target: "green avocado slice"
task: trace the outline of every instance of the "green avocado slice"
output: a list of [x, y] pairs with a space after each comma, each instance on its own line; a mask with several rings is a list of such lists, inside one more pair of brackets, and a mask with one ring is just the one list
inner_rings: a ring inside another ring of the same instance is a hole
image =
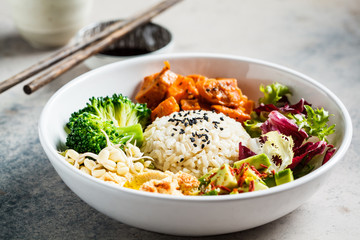
[[265, 171], [270, 165], [271, 167], [271, 162], [266, 154], [262, 153], [263, 154], [260, 154], [243, 159], [234, 163], [234, 168], [240, 168], [243, 164], [244, 163], [248, 163], [248, 164], [253, 166], [259, 171]]
[[294, 181], [293, 173], [292, 173], [291, 169], [288, 168], [283, 170], [275, 174], [275, 179], [276, 185], [279, 185], [293, 181]]
[[223, 186], [230, 189], [237, 187], [237, 181], [235, 175], [232, 170], [229, 164], [224, 164], [217, 172], [214, 176], [211, 177], [210, 182], [213, 182], [215, 186]]

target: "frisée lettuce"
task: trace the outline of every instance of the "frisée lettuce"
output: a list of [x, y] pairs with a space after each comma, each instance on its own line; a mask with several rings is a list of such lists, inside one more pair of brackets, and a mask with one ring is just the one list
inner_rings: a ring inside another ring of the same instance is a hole
[[[314, 169], [315, 165], [312, 160], [316, 157], [322, 156], [321, 164], [325, 163], [329, 160], [336, 150], [333, 145], [329, 144], [327, 136], [335, 132], [335, 124], [329, 126], [329, 113], [323, 108], [313, 108], [311, 104], [304, 99], [300, 99], [296, 104], [291, 105], [287, 97], [291, 96], [291, 92], [289, 88], [279, 83], [274, 83], [267, 86], [260, 85], [260, 91], [264, 93], [264, 97], [259, 99], [259, 106], [251, 112], [252, 119], [243, 123], [244, 127], [251, 137], [258, 138], [263, 150], [273, 162], [277, 162], [279, 167], [274, 167], [275, 172], [281, 171], [287, 168], [293, 171], [295, 178], [301, 177]], [[274, 137], [273, 131], [288, 137], [276, 142], [279, 147], [281, 141], [293, 142], [292, 146], [289, 145], [285, 148], [276, 148], [276, 151], [268, 151], [268, 146], [274, 146]], [[240, 145], [240, 154], [249, 151], [244, 149], [244, 146]], [[240, 159], [246, 156], [239, 156]], [[268, 138], [269, 134], [272, 138]]]

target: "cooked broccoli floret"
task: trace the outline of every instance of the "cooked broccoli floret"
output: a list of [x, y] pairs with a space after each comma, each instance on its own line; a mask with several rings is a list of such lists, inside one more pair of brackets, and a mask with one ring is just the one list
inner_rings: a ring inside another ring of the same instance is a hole
[[72, 114], [68, 123], [67, 126], [71, 131], [73, 123], [77, 120], [79, 115], [85, 112], [91, 113], [95, 115], [100, 117], [104, 120], [113, 121], [114, 125], [118, 127], [129, 126], [140, 123], [143, 129], [147, 126], [150, 120], [151, 110], [147, 108], [146, 104], [134, 103], [127, 97], [120, 94], [115, 94], [110, 97], [99, 97], [97, 98], [93, 97], [89, 99], [90, 103], [87, 103], [86, 107]]
[[73, 123], [72, 130], [67, 137], [66, 144], [67, 147], [75, 150], [80, 153], [89, 152], [98, 153], [107, 146], [106, 137], [104, 131], [109, 138], [109, 140], [114, 144], [124, 144], [130, 140], [134, 143], [136, 141], [137, 145], [141, 145], [143, 141], [143, 135], [142, 128], [140, 124], [135, 124], [130, 126], [122, 127], [116, 127], [112, 121], [103, 120], [102, 118], [90, 113], [85, 112], [77, 116], [77, 120]]
[[107, 145], [106, 138], [104, 132], [108, 135], [110, 141], [114, 144], [123, 144], [130, 140], [140, 146], [143, 141], [143, 130], [149, 122], [151, 110], [147, 108], [145, 104], [134, 103], [128, 98], [120, 94], [115, 94], [111, 97], [90, 98], [90, 103], [88, 103], [86, 107], [72, 114], [67, 125], [70, 132], [66, 140], [66, 146], [81, 153], [86, 152], [90, 152], [97, 153]]

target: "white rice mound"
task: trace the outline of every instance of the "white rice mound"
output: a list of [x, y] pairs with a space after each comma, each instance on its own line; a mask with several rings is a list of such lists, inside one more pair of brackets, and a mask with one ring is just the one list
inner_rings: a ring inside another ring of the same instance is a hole
[[231, 164], [238, 160], [239, 142], [256, 152], [257, 145], [254, 139], [251, 138], [239, 122], [221, 113], [199, 110], [191, 110], [172, 113], [171, 115], [158, 118], [150, 125], [146, 129], [144, 133], [144, 143], [141, 149], [145, 155], [152, 157], [154, 160], [155, 167], [163, 171], [170, 171], [174, 173], [181, 171], [191, 174], [197, 177], [201, 176], [214, 168], [218, 168], [225, 163]]

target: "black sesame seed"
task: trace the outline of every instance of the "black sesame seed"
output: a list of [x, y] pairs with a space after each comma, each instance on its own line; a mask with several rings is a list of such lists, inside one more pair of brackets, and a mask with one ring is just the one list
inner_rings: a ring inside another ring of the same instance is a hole
[[220, 127], [220, 130], [223, 131], [223, 129], [224, 128]]
[[191, 142], [195, 142], [195, 138], [192, 137], [190, 138]]
[[172, 133], [171, 135], [173, 138], [174, 134], [174, 133]]
[[184, 160], [184, 158], [182, 158], [181, 157], [180, 162], [183, 162]]
[[175, 131], [177, 131], [177, 129], [175, 128], [172, 129]]
[[197, 144], [193, 144], [194, 147], [197, 147]]
[[206, 143], [209, 144], [210, 144], [210, 140]]
[[205, 130], [206, 132], [210, 132], [206, 129]]
[[203, 143], [201, 146], [202, 150], [205, 146]]
[[219, 120], [224, 121], [224, 118], [222, 117], [219, 118], [221, 119]]

